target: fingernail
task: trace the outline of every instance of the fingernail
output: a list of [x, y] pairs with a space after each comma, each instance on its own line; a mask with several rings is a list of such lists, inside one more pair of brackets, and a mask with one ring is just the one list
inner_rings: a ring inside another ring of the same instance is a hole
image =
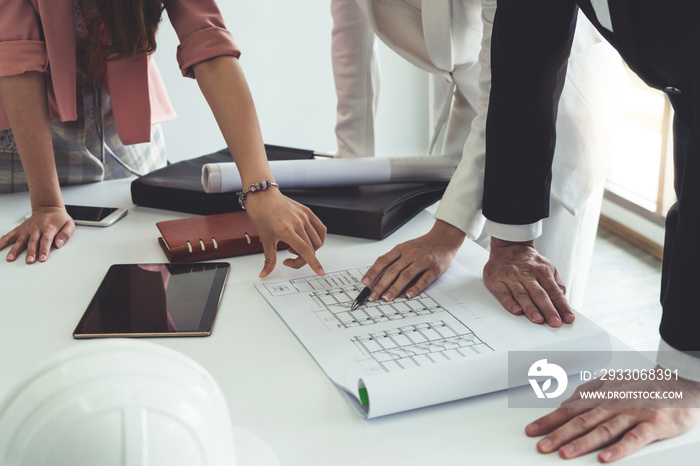
[[7, 256], [7, 261], [13, 261], [15, 257], [14, 254], [10, 253]]
[[62, 239], [58, 239], [55, 244], [57, 248], [61, 248], [64, 244], [64, 240]]
[[529, 434], [535, 434], [538, 432], [539, 428], [538, 424], [536, 423], [532, 423], [527, 426], [526, 427], [526, 432]]
[[405, 295], [407, 299], [411, 299], [414, 295], [415, 294], [411, 291], [407, 291]]
[[561, 455], [565, 457], [569, 457], [573, 454], [575, 449], [573, 445], [566, 445], [560, 449]]
[[612, 456], [612, 452], [608, 451], [604, 451], [600, 453], [599, 458], [602, 461], [606, 462], [610, 460]]
[[567, 323], [573, 323], [574, 319], [575, 321], [575, 316], [572, 314], [566, 314], [564, 317], [564, 321]]
[[540, 323], [544, 321], [544, 319], [542, 315], [538, 313], [534, 313], [533, 316], [533, 322], [538, 323]]
[[39, 261], [42, 262], [46, 261], [47, 260], [47, 256], [45, 254], [41, 254], [39, 257]]
[[34, 262], [34, 256], [29, 255], [31, 256], [27, 256], [26, 261], [29, 262]]
[[551, 316], [549, 320], [549, 324], [552, 326], [557, 326], [561, 324], [561, 320], [556, 316]]
[[540, 450], [544, 452], [549, 452], [551, 448], [552, 443], [551, 439], [547, 438], [542, 439], [537, 445]]
[[369, 301], [372, 302], [376, 301], [377, 297], [378, 299], [378, 294], [375, 292], [371, 292], [370, 296], [368, 298]]
[[387, 302], [392, 300], [393, 296], [392, 293], [385, 293], [382, 297], [383, 300]]
[[319, 271], [318, 275], [324, 276], [325, 274], [325, 272], [323, 268], [321, 267], [319, 267]]
[[362, 279], [361, 282], [363, 285], [368, 286], [371, 282], [369, 278], [366, 277]]

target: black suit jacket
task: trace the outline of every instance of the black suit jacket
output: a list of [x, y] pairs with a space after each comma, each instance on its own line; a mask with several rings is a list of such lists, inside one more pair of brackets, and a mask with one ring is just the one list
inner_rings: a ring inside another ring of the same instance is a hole
[[604, 29], [597, 20], [589, 0], [499, 0], [492, 37], [492, 85], [486, 131], [486, 161], [483, 212], [490, 220], [507, 224], [530, 224], [548, 216], [552, 157], [556, 141], [555, 126], [558, 102], [564, 82], [567, 61], [573, 37], [577, 12], [579, 7], [620, 53], [630, 67], [648, 84], [667, 93], [675, 110], [674, 136], [676, 165], [676, 188], [679, 201], [668, 216], [661, 298], [664, 310], [660, 333], [665, 341], [679, 350], [700, 351], [700, 304], [696, 290], [700, 282], [700, 133], [698, 129], [700, 110], [700, 0], [608, 0], [614, 33]]

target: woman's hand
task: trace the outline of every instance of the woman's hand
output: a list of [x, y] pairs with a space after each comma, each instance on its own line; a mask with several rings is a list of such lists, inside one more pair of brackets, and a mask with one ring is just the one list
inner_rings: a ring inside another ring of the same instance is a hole
[[[196, 63], [193, 67], [197, 81], [215, 117], [241, 176], [242, 186], [248, 186], [261, 180], [274, 180], [266, 156], [260, 127], [251, 94], [241, 67], [237, 59], [231, 56], [221, 56]], [[317, 275], [326, 274], [315, 256], [315, 252], [325, 241], [326, 229], [320, 220], [306, 207], [288, 198], [279, 192], [277, 187], [260, 192], [251, 193], [246, 200], [246, 209], [260, 236], [265, 254], [265, 264], [260, 274], [261, 278], [266, 277], [276, 266], [276, 247], [278, 242], [282, 241], [289, 245], [292, 253], [299, 256], [294, 259], [287, 259], [284, 264], [297, 269], [308, 263]]]
[[326, 235], [326, 228], [310, 209], [284, 196], [276, 187], [264, 191], [252, 193], [246, 199], [246, 210], [252, 221], [258, 233], [263, 244], [265, 263], [259, 277], [264, 278], [273, 270], [276, 264], [277, 243], [281, 241], [290, 246], [289, 251], [299, 257], [292, 259], [285, 259], [284, 265], [297, 269], [308, 263], [314, 272], [319, 275], [326, 275], [314, 252], [323, 245]]
[[405, 295], [409, 299], [419, 294], [448, 269], [465, 238], [465, 233], [450, 224], [437, 220], [430, 232], [422, 236], [398, 245], [386, 254], [379, 257], [363, 277], [362, 282], [365, 286], [369, 286], [376, 281], [368, 300], [373, 301], [381, 297], [386, 301], [390, 301], [397, 297], [406, 288]]
[[4, 236], [0, 237], [0, 250], [12, 244], [6, 259], [9, 262], [13, 262], [22, 251], [26, 249], [26, 263], [31, 264], [37, 261], [43, 262], [48, 259], [50, 250], [53, 244], [60, 249], [70, 238], [76, 229], [72, 218], [68, 214], [63, 206], [42, 206], [34, 209], [30, 218]]

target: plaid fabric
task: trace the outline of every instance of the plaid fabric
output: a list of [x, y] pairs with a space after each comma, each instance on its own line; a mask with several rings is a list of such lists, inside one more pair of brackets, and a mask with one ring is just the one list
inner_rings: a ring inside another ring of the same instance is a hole
[[[77, 73], [78, 112], [80, 116], [77, 121], [51, 123], [54, 156], [60, 184], [64, 185], [89, 183], [132, 176], [139, 176], [166, 165], [165, 145], [160, 125], [153, 125], [151, 132], [151, 143], [124, 145], [119, 138], [109, 96], [102, 88], [100, 84], [82, 72], [79, 58]], [[26, 179], [11, 130], [0, 130], [0, 193], [8, 193], [28, 190]], [[80, 43], [80, 38], [85, 36], [86, 32], [83, 15], [83, 11], [89, 11], [90, 3], [82, 0], [74, 0], [76, 40]], [[79, 50], [78, 57], [84, 52]]]
[[[160, 125], [153, 125], [150, 143], [127, 145], [122, 144], [117, 132], [107, 94], [102, 95], [102, 103], [104, 112], [102, 129], [104, 138], [100, 137], [97, 124], [89, 118], [83, 118], [70, 122], [52, 122], [51, 127], [55, 159], [60, 185], [80, 184], [127, 177], [135, 175], [139, 176], [166, 165], [166, 155], [163, 135]], [[20, 192], [28, 190], [26, 178], [10, 130], [0, 131], [0, 140], [3, 144], [0, 148], [0, 193]]]

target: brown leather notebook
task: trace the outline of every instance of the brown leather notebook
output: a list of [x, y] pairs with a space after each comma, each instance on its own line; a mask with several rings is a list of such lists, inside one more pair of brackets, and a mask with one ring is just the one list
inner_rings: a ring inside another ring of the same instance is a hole
[[[246, 212], [236, 212], [157, 222], [156, 224], [162, 235], [157, 240], [171, 263], [208, 260], [263, 252], [263, 246], [255, 229]], [[287, 248], [286, 244], [279, 242], [278, 249]]]

